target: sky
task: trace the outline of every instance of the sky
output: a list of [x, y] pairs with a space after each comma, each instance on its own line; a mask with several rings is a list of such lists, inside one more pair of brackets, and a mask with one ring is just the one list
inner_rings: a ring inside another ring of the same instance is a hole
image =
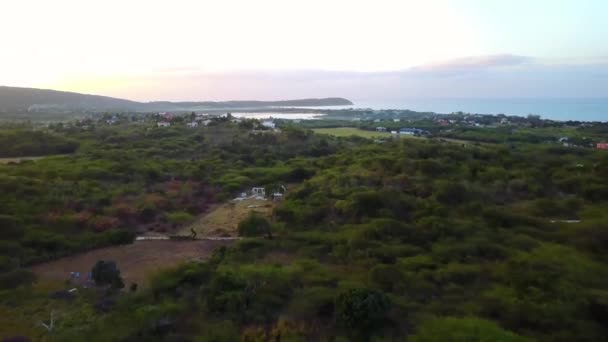
[[608, 0], [391, 0], [218, 0], [214, 1], [96, 0], [2, 0], [0, 4], [0, 85], [48, 88], [112, 96], [138, 100], [193, 100], [276, 99], [335, 96], [367, 100], [406, 97], [608, 97]]

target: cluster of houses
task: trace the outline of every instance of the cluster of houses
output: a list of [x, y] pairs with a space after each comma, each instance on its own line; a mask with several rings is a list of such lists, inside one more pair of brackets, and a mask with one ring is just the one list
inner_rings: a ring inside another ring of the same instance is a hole
[[[196, 128], [200, 126], [207, 126], [215, 119], [225, 118], [229, 117], [229, 113], [222, 114], [192, 114], [195, 116], [186, 122], [186, 126], [190, 128]], [[169, 127], [172, 123], [174, 118], [175, 118], [172, 114], [163, 112], [158, 114], [159, 118], [156, 123], [157, 127]], [[268, 129], [276, 130], [276, 124], [271, 118], [266, 120], [261, 121], [260, 124], [263, 128]], [[244, 118], [239, 118], [230, 116], [231, 117], [230, 121], [234, 123], [239, 123], [247, 119]]]
[[[257, 186], [259, 187], [252, 187], [249, 192], [243, 192], [237, 197], [233, 199], [234, 202], [242, 201], [248, 199], [263, 200], [267, 200], [267, 195], [266, 188]], [[272, 192], [269, 197], [274, 201], [280, 201], [283, 197], [286, 190], [285, 186], [281, 186]]]
[[[191, 121], [186, 123], [186, 126], [190, 128], [195, 128], [201, 125], [205, 126], [209, 124], [212, 118], [220, 116], [213, 116], [206, 114], [197, 114]], [[162, 112], [158, 114], [160, 118], [156, 123], [157, 127], [167, 127], [171, 126], [174, 116], [170, 113]]]
[[583, 147], [587, 148], [589, 147], [598, 149], [603, 150], [608, 150], [608, 143], [604, 142], [598, 143], [593, 143], [590, 139], [586, 138], [580, 139], [571, 139], [568, 137], [560, 137], [557, 141], [559, 144], [565, 147]]
[[508, 118], [504, 118], [497, 117], [489, 120], [487, 116], [477, 115], [469, 115], [461, 118], [453, 119], [443, 118], [437, 117], [433, 119], [433, 122], [438, 125], [443, 127], [456, 125], [460, 126], [479, 127], [487, 127], [510, 126], [514, 124]]

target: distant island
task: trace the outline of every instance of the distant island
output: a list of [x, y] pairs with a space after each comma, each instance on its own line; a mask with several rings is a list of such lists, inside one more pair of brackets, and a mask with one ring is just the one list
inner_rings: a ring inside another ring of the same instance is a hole
[[140, 112], [163, 111], [189, 111], [210, 109], [214, 110], [225, 109], [256, 109], [268, 107], [300, 107], [353, 105], [352, 101], [342, 98], [317, 98], [271, 101], [223, 101], [219, 102], [213, 101], [172, 102], [166, 101], [140, 102], [110, 97], [42, 89], [0, 86], [0, 112], [21, 112], [25, 111], [32, 112], [56, 112], [77, 110], [82, 111], [136, 111]]

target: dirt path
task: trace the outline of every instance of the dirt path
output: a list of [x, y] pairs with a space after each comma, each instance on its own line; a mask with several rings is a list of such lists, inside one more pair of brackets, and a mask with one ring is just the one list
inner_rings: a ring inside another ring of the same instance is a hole
[[36, 265], [31, 268], [37, 276], [50, 279], [63, 280], [69, 279], [70, 272], [80, 272], [82, 283], [86, 279], [86, 275], [98, 260], [111, 260], [116, 262], [126, 285], [135, 282], [141, 285], [145, 284], [150, 274], [160, 269], [176, 265], [182, 262], [192, 260], [204, 260], [210, 257], [215, 248], [231, 244], [233, 241], [218, 240], [177, 241], [156, 240], [150, 241], [137, 241], [130, 245], [116, 246], [94, 250], [83, 253]]

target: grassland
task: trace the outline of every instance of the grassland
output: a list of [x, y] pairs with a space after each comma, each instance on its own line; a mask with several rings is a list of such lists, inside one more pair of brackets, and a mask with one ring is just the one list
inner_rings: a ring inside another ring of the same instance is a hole
[[340, 127], [336, 128], [321, 128], [313, 129], [314, 132], [320, 134], [326, 134], [340, 137], [357, 136], [368, 138], [375, 138], [390, 137], [392, 133], [386, 132], [382, 132], [362, 130], [354, 127]]
[[12, 162], [13, 163], [19, 163], [23, 161], [35, 161], [44, 158], [49, 157], [47, 156], [40, 156], [36, 157], [16, 157], [4, 158], [0, 158], [0, 164], [7, 164]]

